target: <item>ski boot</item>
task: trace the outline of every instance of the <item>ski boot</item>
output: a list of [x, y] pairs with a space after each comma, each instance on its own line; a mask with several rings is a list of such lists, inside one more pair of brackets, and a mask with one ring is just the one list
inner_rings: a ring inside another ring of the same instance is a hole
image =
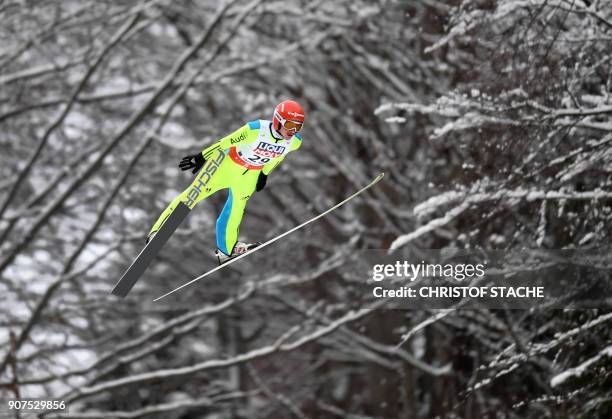
[[215, 252], [220, 266], [221, 265], [227, 262], [231, 259], [241, 255], [261, 245], [261, 242], [250, 243], [246, 243], [238, 241], [235, 245], [230, 256], [227, 255], [223, 252], [218, 249]]

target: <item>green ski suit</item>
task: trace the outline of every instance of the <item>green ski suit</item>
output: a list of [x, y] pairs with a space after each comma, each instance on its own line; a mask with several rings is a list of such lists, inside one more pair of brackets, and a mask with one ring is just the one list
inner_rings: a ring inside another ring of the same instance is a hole
[[240, 223], [247, 203], [255, 189], [260, 174], [269, 175], [289, 153], [298, 149], [301, 145], [302, 140], [299, 133], [287, 140], [273, 136], [272, 122], [267, 120], [250, 121], [239, 129], [203, 150], [202, 155], [206, 161], [191, 185], [172, 201], [160, 216], [151, 229], [150, 235], [158, 230], [180, 201], [185, 203], [191, 210], [199, 202], [221, 189], [229, 189], [228, 198], [216, 222], [216, 236], [217, 248], [229, 257], [237, 241]]

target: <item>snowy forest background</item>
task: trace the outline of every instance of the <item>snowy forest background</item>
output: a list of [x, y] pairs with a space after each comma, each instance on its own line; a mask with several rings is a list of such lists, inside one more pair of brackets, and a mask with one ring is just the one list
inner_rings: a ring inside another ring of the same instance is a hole
[[[600, 249], [609, 246], [612, 227], [612, 3], [606, 0], [326, 1], [161, 0], [133, 1], [0, 1], [0, 397], [45, 397], [66, 400], [71, 414], [47, 412], [40, 417], [128, 418], [592, 418], [612, 416], [612, 310], [554, 310], [543, 306], [528, 310], [380, 310], [349, 298], [356, 281], [338, 269], [350, 254], [363, 249]], [[225, 200], [223, 193], [198, 206], [125, 301], [109, 296], [110, 289], [140, 250], [149, 227], [169, 201], [193, 179], [190, 173], [178, 171], [177, 162], [251, 119], [269, 119], [275, 103], [284, 98], [296, 98], [307, 110], [303, 147], [270, 176], [266, 189], [250, 199], [240, 235], [258, 241], [282, 232], [330, 207], [384, 170], [387, 176], [375, 189], [312, 226], [157, 304], [151, 300], [214, 266], [214, 221]], [[609, 258], [600, 262], [609, 279]]]

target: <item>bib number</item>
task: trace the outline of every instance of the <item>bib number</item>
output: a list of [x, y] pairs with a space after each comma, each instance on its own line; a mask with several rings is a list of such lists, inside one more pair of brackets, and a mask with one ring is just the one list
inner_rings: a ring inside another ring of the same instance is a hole
[[251, 157], [246, 158], [248, 159], [247, 160], [253, 163], [259, 164], [263, 164], [262, 165], [267, 163], [271, 160], [270, 158], [262, 157], [255, 155]]

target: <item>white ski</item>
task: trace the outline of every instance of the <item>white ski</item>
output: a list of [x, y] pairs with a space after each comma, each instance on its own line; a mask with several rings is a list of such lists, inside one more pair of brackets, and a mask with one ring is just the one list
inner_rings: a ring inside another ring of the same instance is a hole
[[190, 281], [159, 297], [152, 301], [158, 301], [175, 292], [206, 277], [219, 270], [224, 268], [233, 263], [269, 245], [297, 230], [317, 220], [333, 211], [359, 195], [379, 182], [384, 177], [384, 172], [382, 172], [371, 182], [367, 185], [345, 199], [322, 213], [291, 229], [265, 242], [253, 249], [243, 254], [233, 258], [221, 265], [210, 270]]

